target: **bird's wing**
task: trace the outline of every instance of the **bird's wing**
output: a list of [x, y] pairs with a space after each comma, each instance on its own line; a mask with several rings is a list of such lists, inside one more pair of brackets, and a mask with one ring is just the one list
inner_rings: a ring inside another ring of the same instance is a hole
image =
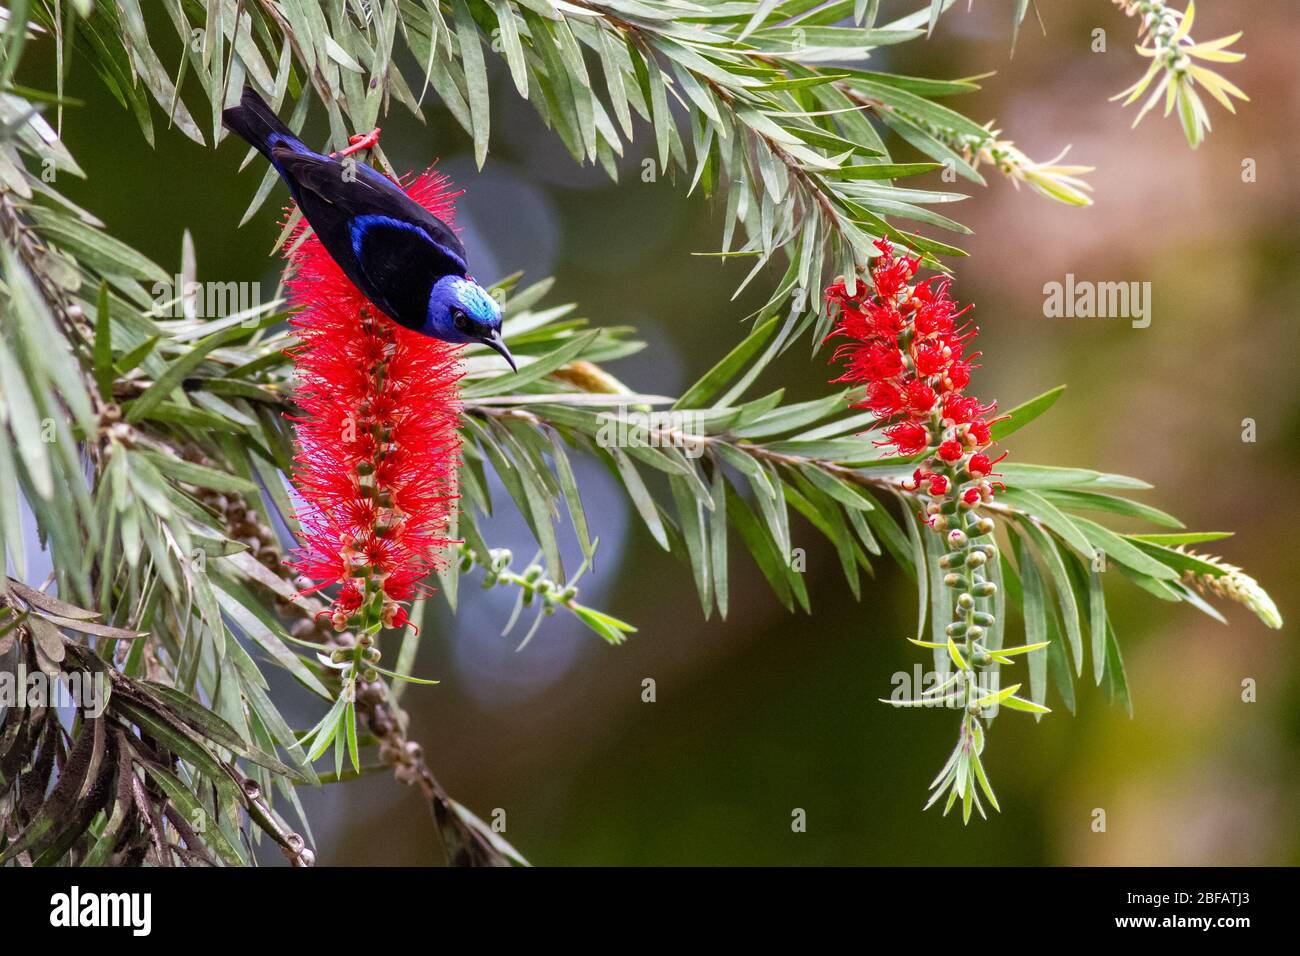
[[353, 217], [350, 222], [352, 250], [359, 268], [370, 287], [362, 289], [397, 322], [416, 328], [424, 322], [432, 285], [445, 275], [464, 275], [464, 261], [449, 259], [444, 248], [433, 242], [421, 227], [403, 220], [372, 213]]
[[[300, 189], [307, 190], [334, 206], [350, 218], [379, 217], [418, 228], [405, 231], [409, 241], [423, 241], [438, 248], [427, 252], [428, 256], [447, 260], [438, 271], [442, 274], [465, 274], [467, 270], [466, 253], [463, 244], [452, 229], [413, 200], [392, 181], [362, 163], [346, 167], [336, 160], [315, 154], [277, 149], [273, 151], [284, 167], [287, 175]], [[345, 169], [355, 174], [345, 178]]]
[[335, 241], [346, 243], [357, 275], [353, 276], [364, 293], [391, 317], [407, 327], [418, 327], [424, 320], [433, 283], [447, 275], [466, 275], [465, 249], [452, 230], [400, 190], [394, 183], [360, 163], [355, 166], [356, 177], [344, 178], [344, 165], [326, 157], [277, 149], [273, 151], [304, 199], [326, 203], [338, 213]]

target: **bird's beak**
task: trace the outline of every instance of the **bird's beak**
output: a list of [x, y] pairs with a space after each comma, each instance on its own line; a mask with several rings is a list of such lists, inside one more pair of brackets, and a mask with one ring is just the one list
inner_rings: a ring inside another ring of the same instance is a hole
[[518, 371], [516, 362], [511, 354], [504, 341], [499, 330], [495, 330], [489, 335], [483, 337], [479, 340], [504, 357], [511, 367], [514, 372]]

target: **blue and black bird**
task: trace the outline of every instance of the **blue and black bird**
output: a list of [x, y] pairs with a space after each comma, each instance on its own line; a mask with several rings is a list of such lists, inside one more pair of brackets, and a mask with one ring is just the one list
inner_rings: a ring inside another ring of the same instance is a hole
[[362, 162], [344, 162], [311, 150], [281, 122], [267, 103], [249, 86], [244, 87], [239, 105], [223, 111], [223, 124], [265, 155], [287, 184], [291, 194], [320, 241], [348, 278], [384, 313], [404, 327], [450, 343], [481, 343], [499, 352], [514, 369], [515, 363], [501, 336], [502, 313], [496, 300], [468, 275], [465, 248], [452, 229], [405, 194], [393, 181]]

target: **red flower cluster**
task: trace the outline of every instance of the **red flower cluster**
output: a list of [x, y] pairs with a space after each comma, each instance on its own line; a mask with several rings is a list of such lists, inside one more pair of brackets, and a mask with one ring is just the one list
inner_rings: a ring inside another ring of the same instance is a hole
[[971, 322], [958, 323], [970, 307], [959, 310], [949, 296], [949, 278], [911, 283], [919, 265], [917, 258], [895, 257], [891, 243], [881, 238], [876, 244], [881, 253], [871, 271], [872, 289], [858, 281], [855, 295], [849, 295], [843, 279], [826, 289], [828, 303], [839, 310], [838, 322], [830, 337], [844, 337], [833, 356], [846, 364], [844, 374], [835, 381], [866, 385], [865, 397], [853, 407], [871, 409], [884, 425], [885, 440], [876, 444], [892, 446], [900, 455], [911, 457], [931, 449], [926, 469], [917, 469], [907, 488], [915, 491], [924, 484], [932, 496], [943, 496], [955, 485], [975, 482], [961, 494], [967, 505], [991, 498], [995, 486], [987, 481], [994, 464], [983, 451], [992, 441], [990, 415], [996, 407], [964, 394], [977, 354], [966, 350], [979, 331]]
[[[332, 624], [344, 629], [364, 602], [371, 601], [387, 626], [403, 626], [407, 615], [398, 602], [410, 600], [418, 584], [441, 558], [456, 493], [460, 369], [456, 347], [402, 328], [385, 316], [349, 281], [313, 234], [297, 245], [304, 227], [289, 242], [293, 278], [288, 283], [300, 344], [290, 351], [296, 366], [298, 406], [295, 481], [303, 501], [298, 513], [303, 542], [290, 565], [315, 583], [311, 591], [338, 584], [333, 606]], [[455, 196], [444, 176], [427, 171], [405, 188], [409, 195], [445, 222], [453, 221]]]

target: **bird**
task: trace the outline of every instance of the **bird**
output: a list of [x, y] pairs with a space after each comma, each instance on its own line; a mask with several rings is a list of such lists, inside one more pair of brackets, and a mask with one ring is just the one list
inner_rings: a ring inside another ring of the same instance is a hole
[[481, 343], [501, 354], [515, 372], [518, 366], [502, 338], [502, 310], [494, 297], [469, 275], [466, 251], [455, 231], [408, 196], [394, 181], [362, 162], [348, 158], [352, 152], [374, 145], [379, 131], [351, 138], [353, 145], [338, 154], [326, 155], [311, 150], [288, 128], [255, 90], [245, 85], [239, 104], [222, 111], [223, 125], [251, 145], [268, 160], [288, 186], [290, 194], [328, 253], [357, 288], [381, 311], [403, 327], [449, 343]]

